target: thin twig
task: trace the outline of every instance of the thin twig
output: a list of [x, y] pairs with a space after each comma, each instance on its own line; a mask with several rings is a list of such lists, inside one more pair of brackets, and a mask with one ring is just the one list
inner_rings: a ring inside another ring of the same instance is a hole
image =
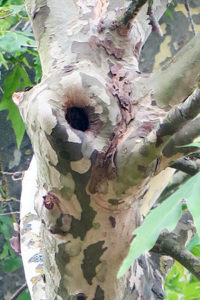
[[195, 28], [194, 29], [194, 24], [190, 9], [189, 3], [188, 0], [185, 0], [185, 7], [188, 14], [189, 22], [190, 23], [193, 34], [196, 35]]
[[[25, 170], [21, 171], [11, 172], [1, 171], [0, 172], [1, 173], [4, 175], [8, 175], [11, 176], [12, 180], [15, 181], [22, 180], [24, 176]], [[20, 175], [22, 176], [16, 178], [16, 176], [17, 176]]]
[[13, 14], [9, 14], [7, 15], [6, 15], [2, 17], [0, 17], [0, 19], [5, 19], [10, 16], [13, 16]]
[[20, 202], [20, 200], [13, 197], [9, 199], [4, 199], [1, 201], [8, 202], [9, 201]]
[[127, 26], [128, 28], [129, 23], [135, 18], [142, 7], [147, 1], [148, 0], [132, 0], [132, 1], [127, 9], [120, 20], [119, 21], [120, 24], [123, 24]]
[[12, 215], [16, 214], [20, 214], [20, 212], [19, 211], [15, 211], [15, 212], [1, 213], [0, 216]]
[[27, 288], [27, 283], [25, 283], [11, 296], [10, 300], [16, 300], [19, 295]]
[[149, 16], [148, 21], [149, 19], [149, 26], [150, 24], [152, 28], [152, 32], [156, 32], [158, 35], [163, 36], [163, 34], [162, 30], [158, 21], [155, 17], [153, 11], [153, 0], [148, 0], [148, 6], [147, 15]]

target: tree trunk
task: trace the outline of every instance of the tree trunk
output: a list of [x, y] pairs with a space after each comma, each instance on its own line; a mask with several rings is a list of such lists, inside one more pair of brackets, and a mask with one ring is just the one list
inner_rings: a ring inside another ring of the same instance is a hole
[[[133, 230], [141, 224], [141, 211], [147, 213], [153, 203], [146, 193], [149, 189], [150, 180], [183, 154], [182, 148], [169, 148], [170, 143], [174, 142], [177, 133], [182, 138], [183, 145], [198, 134], [191, 129], [191, 135], [183, 138], [180, 129], [198, 113], [196, 108], [190, 105], [191, 98], [178, 110], [167, 113], [170, 103], [183, 101], [190, 93], [189, 89], [182, 89], [182, 77], [176, 75], [176, 88], [174, 88], [174, 78], [169, 66], [167, 71], [159, 72], [147, 78], [138, 70], [138, 62], [140, 51], [150, 32], [151, 28], [146, 16], [147, 7], [143, 6], [137, 14], [126, 23], [122, 17], [131, 1], [119, 0], [70, 0], [48, 1], [24, 0], [32, 24], [42, 64], [43, 76], [41, 83], [28, 91], [14, 94], [13, 99], [19, 107], [32, 143], [35, 155], [23, 184], [21, 215], [21, 230], [22, 252], [28, 284], [33, 299], [85, 299], [92, 300], [164, 299], [163, 282], [165, 275], [161, 266], [160, 255], [148, 253], [139, 258], [123, 277], [117, 280], [117, 273], [129, 249]], [[188, 63], [188, 49], [183, 50], [176, 63], [178, 67], [184, 64], [185, 82], [194, 83], [199, 67], [199, 44], [199, 36], [192, 41], [190, 58]], [[157, 21], [166, 8], [167, 1], [154, 1], [153, 10]], [[183, 119], [179, 114], [180, 110], [188, 111], [190, 107], [189, 117]], [[166, 100], [166, 90], [170, 91]], [[191, 64], [196, 65], [191, 71]], [[166, 174], [173, 172], [166, 169]]]

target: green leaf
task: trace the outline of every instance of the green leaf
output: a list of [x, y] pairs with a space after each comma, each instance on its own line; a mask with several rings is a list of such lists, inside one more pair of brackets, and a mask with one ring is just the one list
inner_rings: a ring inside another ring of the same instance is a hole
[[[16, 14], [20, 13], [20, 12], [25, 10], [24, 7], [24, 6], [22, 3], [21, 5], [19, 4], [17, 5], [10, 5], [9, 8]], [[15, 2], [16, 4], [16, 1]]]
[[138, 228], [133, 232], [136, 236], [131, 244], [130, 249], [128, 255], [125, 259], [118, 273], [118, 278], [122, 276], [128, 269], [135, 259], [139, 257], [143, 253], [151, 249], [155, 243], [158, 237], [160, 232], [164, 229], [168, 229], [168, 231], [172, 231], [176, 225], [178, 221], [181, 214], [181, 200], [184, 199], [186, 200], [187, 206], [191, 213], [193, 217], [197, 232], [200, 237], [200, 207], [199, 203], [200, 187], [200, 173], [198, 173], [189, 180], [184, 184], [173, 194], [169, 197], [158, 207], [151, 211], [144, 221], [144, 223]]
[[198, 136], [198, 137], [194, 139], [192, 143], [180, 146], [176, 146], [177, 148], [190, 147], [196, 147], [200, 148], [200, 136]]
[[174, 19], [173, 15], [170, 9], [168, 7], [165, 12], [170, 18], [173, 22]]
[[16, 300], [31, 300], [30, 294], [27, 288], [23, 293], [16, 298]]
[[23, 0], [11, 0], [11, 4], [16, 5], [20, 5], [24, 3]]
[[0, 54], [0, 63], [2, 63], [4, 67], [8, 70], [8, 67], [7, 62], [4, 58], [3, 54], [1, 52]]
[[177, 294], [178, 293], [173, 292], [169, 292], [165, 297], [165, 300], [179, 300], [179, 298]]
[[195, 147], [200, 148], [200, 143], [196, 143], [198, 142], [194, 143], [196, 142], [192, 143], [180, 146], [176, 146], [176, 148], [180, 148], [189, 147]]
[[199, 282], [195, 282], [190, 284], [186, 284], [183, 291], [183, 296], [184, 294], [183, 300], [190, 300], [199, 299], [200, 291], [200, 282], [198, 281]]
[[190, 252], [195, 246], [200, 245], [200, 236], [199, 238], [198, 234], [195, 234], [192, 239], [191, 239], [187, 245], [187, 248]]
[[[7, 215], [2, 215], [4, 216], [0, 216], [0, 224], [3, 224], [6, 225], [4, 224], [8, 225], [12, 230], [13, 228], [13, 221], [11, 217]], [[4, 211], [0, 210], [1, 213], [4, 213], [2, 212]]]
[[32, 34], [24, 31], [23, 32], [17, 31], [9, 31], [4, 34], [5, 35], [0, 36], [0, 50], [3, 51], [10, 53], [16, 52], [18, 51], [23, 52], [21, 51], [26, 51], [26, 47], [29, 45], [35, 45], [35, 41], [29, 37], [33, 35]]
[[11, 237], [10, 234], [9, 227], [5, 224], [0, 224], [0, 232], [4, 235], [5, 239], [9, 239]]
[[192, 250], [191, 249], [192, 254], [199, 258], [200, 258], [200, 245], [195, 246]]
[[6, 240], [10, 239], [11, 235], [10, 234], [10, 227], [8, 226], [9, 225], [2, 222], [0, 222], [0, 232], [4, 235], [5, 239], [8, 239]]
[[24, 124], [20, 115], [18, 109], [12, 100], [12, 94], [16, 91], [23, 90], [26, 86], [30, 86], [32, 85], [30, 80], [25, 70], [22, 66], [18, 65], [16, 66], [15, 66], [13, 70], [6, 78], [4, 82], [4, 95], [1, 103], [0, 104], [0, 110], [7, 110], [9, 111], [7, 119], [11, 120], [12, 124], [16, 137], [18, 147], [19, 149], [23, 136], [24, 136], [25, 128]]
[[40, 60], [39, 56], [38, 56], [34, 59], [34, 63], [35, 73], [36, 71], [35, 76], [35, 81], [37, 84], [40, 80], [42, 75], [42, 72]]
[[[8, 240], [3, 244], [3, 248], [1, 253], [0, 254], [0, 260], [7, 258], [5, 257], [10, 257], [10, 255], [13, 259], [14, 258], [16, 257], [15, 253], [10, 244], [9, 240]], [[1, 262], [2, 264], [2, 261]]]
[[200, 238], [200, 173], [198, 173], [185, 183], [184, 185], [185, 189], [185, 193], [187, 193], [187, 195], [185, 195], [185, 198], [187, 206], [192, 215], [197, 232]]
[[[186, 284], [188, 284], [189, 275], [189, 271], [187, 270], [183, 267], [177, 262], [175, 260], [175, 262], [165, 281], [165, 298], [166, 300], [173, 299], [171, 295], [178, 296], [177, 300], [178, 299], [182, 299], [183, 291], [184, 288]], [[173, 298], [176, 299], [176, 297]]]
[[182, 211], [181, 199], [181, 194], [180, 190], [178, 190], [166, 200], [159, 206], [151, 211], [148, 215], [144, 221], [145, 222], [132, 233], [137, 235], [136, 236], [131, 244], [130, 249], [128, 255], [123, 262], [122, 266], [121, 266], [117, 276], [118, 278], [122, 276], [129, 268], [133, 261], [137, 258], [143, 253], [150, 250], [153, 246], [158, 238], [159, 234], [163, 229], [168, 229], [170, 232], [174, 229], [181, 215]]
[[193, 217], [197, 232], [200, 237], [200, 207], [199, 203], [200, 187], [200, 173], [198, 173], [189, 180], [184, 184], [173, 194], [169, 197], [159, 206], [150, 212], [146, 218], [141, 226], [135, 230], [133, 234], [136, 234], [136, 236], [131, 244], [130, 249], [128, 255], [125, 259], [118, 273], [118, 278], [122, 276], [128, 269], [135, 259], [139, 257], [143, 253], [151, 249], [155, 243], [161, 231], [166, 228], [168, 231], [172, 231], [176, 225], [178, 221], [181, 214], [181, 200], [184, 199], [186, 200], [187, 206], [191, 213]]
[[0, 186], [0, 196], [4, 199], [6, 199], [6, 194], [3, 188]]
[[10, 246], [6, 241], [3, 245], [3, 248], [0, 254], [0, 259], [3, 259], [9, 256], [10, 254], [9, 249], [10, 251]]
[[22, 267], [22, 261], [20, 257], [14, 257], [16, 258], [12, 258], [6, 259], [4, 260], [2, 268], [4, 272], [13, 272], [17, 270]]

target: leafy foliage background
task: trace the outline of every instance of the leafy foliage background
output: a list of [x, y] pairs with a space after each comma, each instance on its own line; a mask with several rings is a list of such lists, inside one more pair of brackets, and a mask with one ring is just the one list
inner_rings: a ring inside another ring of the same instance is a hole
[[[37, 83], [41, 76], [41, 72], [40, 63], [35, 43], [24, 5], [22, 0], [0, 0], [0, 78], [1, 82], [0, 89], [0, 94], [1, 98], [0, 105], [0, 111], [8, 111], [7, 120], [11, 121], [12, 127], [15, 133], [18, 148], [20, 148], [25, 131], [25, 128], [23, 122], [16, 106], [12, 100], [12, 94], [17, 91], [21, 91], [26, 87], [30, 87]], [[0, 232], [0, 267], [2, 272], [13, 274], [5, 278], [13, 278], [13, 281], [17, 279], [14, 274], [22, 269], [22, 261], [20, 256], [15, 252], [11, 246], [10, 241], [14, 234], [17, 237], [18, 233], [14, 232], [13, 223], [17, 223], [19, 218], [18, 213], [11, 215], [2, 215], [8, 211], [9, 205], [7, 203], [9, 199], [8, 190], [8, 183], [3, 171], [3, 165], [0, 160], [0, 171], [2, 171], [0, 175]], [[28, 290], [26, 290], [17, 297], [18, 300], [26, 300], [30, 299]], [[10, 299], [12, 293], [8, 291], [3, 296], [2, 293], [6, 291], [2, 286], [0, 296], [1, 299]], [[0, 136], [0, 146], [2, 146], [4, 137]], [[10, 287], [15, 285], [15, 283], [11, 282]], [[18, 283], [16, 283], [15, 291], [17, 288]], [[5, 283], [5, 287], [10, 285]], [[16, 204], [14, 209], [17, 209]]]

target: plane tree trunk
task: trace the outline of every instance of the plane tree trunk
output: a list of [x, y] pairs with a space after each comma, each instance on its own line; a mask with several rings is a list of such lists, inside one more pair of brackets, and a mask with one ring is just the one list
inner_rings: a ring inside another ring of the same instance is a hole
[[[168, 112], [173, 105], [181, 102], [191, 94], [200, 65], [199, 35], [183, 48], [174, 63], [167, 68], [148, 77], [140, 72], [138, 65], [139, 54], [152, 28], [146, 15], [147, 9], [146, 5], [127, 22], [123, 16], [124, 12], [129, 10], [131, 1], [119, 0], [58, 0], [24, 0], [32, 24], [42, 65], [43, 76], [40, 84], [25, 92], [15, 93], [12, 98], [18, 106], [23, 118], [34, 149], [34, 157], [23, 184], [21, 215], [21, 244], [27, 282], [33, 299], [82, 299], [93, 300], [164, 299], [163, 285], [165, 274], [160, 267], [160, 255], [153, 253], [142, 255], [122, 278], [117, 279], [117, 273], [128, 252], [133, 237], [131, 232], [141, 224], [141, 206], [147, 212], [153, 203], [147, 197], [150, 181], [157, 174], [166, 169], [167, 176], [160, 185], [160, 192], [172, 171], [165, 168], [185, 154], [188, 149], [175, 147], [188, 143], [197, 136], [198, 119], [192, 120], [198, 114], [200, 95], [199, 88], [182, 104]], [[165, 10], [168, 1], [154, 1], [153, 9], [154, 17], [157, 21]], [[183, 134], [184, 126], [188, 126], [188, 135]], [[138, 1], [140, 7], [147, 1]], [[196, 126], [190, 126], [191, 122], [195, 122]]]

